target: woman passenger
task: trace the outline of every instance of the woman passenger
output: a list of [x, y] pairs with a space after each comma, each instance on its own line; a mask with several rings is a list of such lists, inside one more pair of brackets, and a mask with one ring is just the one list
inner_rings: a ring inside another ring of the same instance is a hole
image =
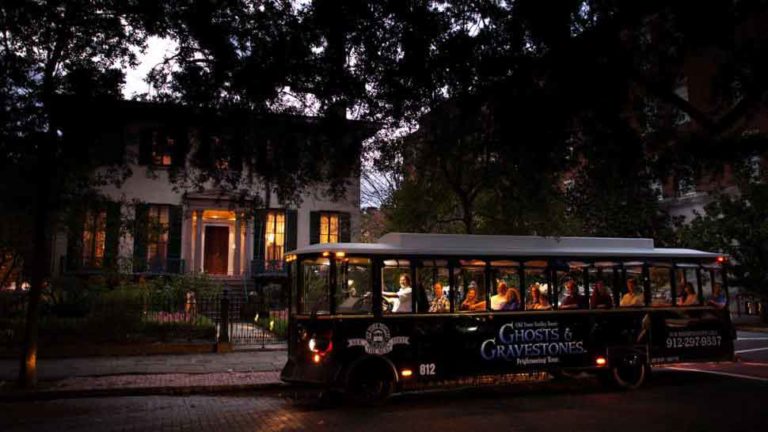
[[552, 307], [548, 300], [546, 296], [541, 293], [541, 288], [539, 283], [535, 283], [530, 286], [531, 296], [531, 304], [529, 305], [529, 309], [536, 310], [550, 310]]
[[469, 311], [480, 310], [484, 309], [485, 302], [481, 302], [477, 295], [477, 285], [474, 281], [470, 283], [468, 288], [467, 293], [465, 300], [461, 304], [459, 310], [464, 311]]
[[520, 310], [522, 307], [521, 295], [517, 288], [513, 286], [507, 289], [506, 294], [506, 300], [503, 305], [501, 310]]
[[590, 308], [594, 309], [599, 308], [611, 308], [613, 305], [613, 301], [611, 296], [608, 292], [603, 281], [601, 280], [597, 280], [594, 285], [592, 294], [590, 298]]
[[698, 305], [698, 298], [692, 283], [690, 282], [686, 282], [684, 290], [684, 297], [681, 297], [678, 303], [681, 306], [691, 306]]

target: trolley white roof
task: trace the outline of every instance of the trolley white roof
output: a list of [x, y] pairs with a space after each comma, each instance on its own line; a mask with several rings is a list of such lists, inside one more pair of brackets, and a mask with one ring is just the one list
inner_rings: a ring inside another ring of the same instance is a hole
[[463, 256], [469, 258], [480, 256], [511, 256], [534, 257], [538, 256], [601, 257], [715, 258], [720, 254], [689, 249], [671, 248], [656, 248], [652, 239], [642, 238], [559, 237], [483, 235], [422, 234], [410, 233], [388, 233], [380, 238], [377, 243], [336, 243], [316, 244], [289, 252], [295, 254], [306, 254], [328, 252], [344, 252], [350, 254], [395, 255]]

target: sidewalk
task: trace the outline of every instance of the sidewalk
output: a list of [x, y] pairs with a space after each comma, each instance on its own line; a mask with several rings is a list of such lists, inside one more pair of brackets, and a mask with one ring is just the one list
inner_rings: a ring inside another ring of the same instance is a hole
[[22, 391], [12, 388], [18, 373], [18, 359], [0, 359], [0, 401], [50, 399], [70, 397], [113, 396], [157, 394], [183, 394], [254, 390], [270, 390], [284, 387], [279, 380], [279, 372], [286, 362], [286, 351], [282, 350], [267, 351], [242, 351], [227, 353], [117, 357], [103, 357], [44, 359], [38, 361], [38, 387], [31, 391]]

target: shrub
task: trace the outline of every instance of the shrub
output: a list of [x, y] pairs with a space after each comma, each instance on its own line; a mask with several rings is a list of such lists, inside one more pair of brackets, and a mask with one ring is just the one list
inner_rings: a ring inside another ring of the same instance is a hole
[[118, 340], [126, 339], [141, 328], [142, 320], [147, 299], [145, 292], [135, 289], [127, 289], [123, 287], [112, 291], [103, 293], [95, 302], [88, 318], [88, 328], [91, 334], [98, 337], [114, 338]]

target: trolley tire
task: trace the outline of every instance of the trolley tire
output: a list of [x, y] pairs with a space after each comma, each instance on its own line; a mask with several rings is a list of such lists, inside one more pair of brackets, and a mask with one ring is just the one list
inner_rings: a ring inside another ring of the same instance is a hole
[[350, 379], [345, 392], [349, 401], [354, 404], [366, 406], [373, 406], [381, 404], [386, 401], [394, 389], [394, 381], [383, 374], [375, 374], [369, 375], [357, 373]]
[[601, 380], [605, 384], [619, 390], [634, 390], [642, 386], [649, 376], [651, 371], [645, 360], [638, 353], [628, 353], [614, 360], [609, 370], [600, 375]]

